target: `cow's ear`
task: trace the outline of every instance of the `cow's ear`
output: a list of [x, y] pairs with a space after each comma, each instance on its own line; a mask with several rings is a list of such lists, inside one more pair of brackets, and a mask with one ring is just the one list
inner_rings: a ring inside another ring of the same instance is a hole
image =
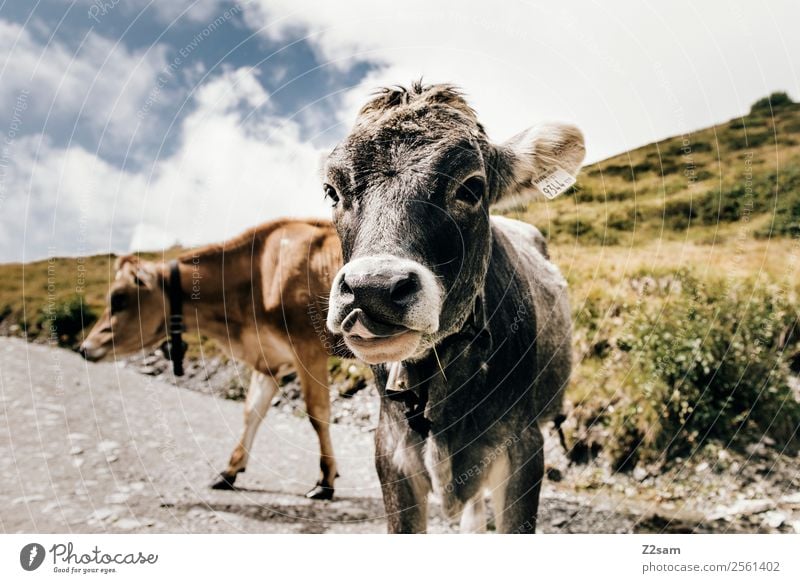
[[130, 255], [123, 255], [116, 258], [114, 265], [114, 271], [119, 272], [125, 265], [130, 264], [135, 265], [139, 260], [137, 256], [128, 254]]
[[160, 273], [157, 264], [150, 261], [139, 260], [136, 265], [135, 269], [132, 270], [132, 275], [133, 281], [137, 286], [155, 290], [160, 283]]
[[495, 191], [493, 203], [501, 207], [512, 206], [533, 198], [552, 197], [566, 184], [573, 182], [579, 171], [585, 156], [584, 138], [582, 132], [574, 125], [558, 123], [547, 123], [535, 126], [517, 135], [498, 147], [497, 154], [497, 187]]
[[136, 285], [140, 287], [153, 288], [156, 280], [156, 274], [154, 270], [150, 269], [150, 266], [145, 264], [140, 264], [137, 269], [133, 273], [133, 280]]
[[137, 257], [132, 255], [127, 255], [117, 259], [115, 267], [117, 268], [116, 275], [116, 280], [125, 280], [139, 287], [144, 287], [154, 289], [158, 283], [159, 272], [155, 264], [149, 261], [142, 260]]

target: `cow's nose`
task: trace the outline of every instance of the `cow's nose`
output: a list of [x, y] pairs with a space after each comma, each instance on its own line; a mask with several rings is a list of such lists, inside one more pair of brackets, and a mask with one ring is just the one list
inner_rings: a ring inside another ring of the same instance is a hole
[[84, 344], [82, 343], [78, 348], [78, 352], [85, 360], [87, 357], [87, 350]]
[[420, 280], [418, 275], [413, 272], [409, 272], [392, 277], [389, 283], [389, 295], [392, 302], [400, 306], [405, 306], [410, 302], [420, 289]]
[[409, 270], [400, 271], [388, 270], [384, 272], [353, 272], [345, 273], [341, 281], [340, 292], [345, 295], [351, 295], [353, 305], [362, 309], [374, 318], [391, 323], [397, 323], [402, 321], [407, 309], [421, 289], [419, 274]]

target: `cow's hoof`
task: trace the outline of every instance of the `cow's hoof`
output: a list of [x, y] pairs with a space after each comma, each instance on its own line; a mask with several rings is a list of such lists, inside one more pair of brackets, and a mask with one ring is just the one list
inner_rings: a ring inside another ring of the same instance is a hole
[[319, 482], [310, 491], [305, 494], [306, 498], [314, 500], [332, 500], [334, 493], [334, 487], [326, 486]]
[[228, 472], [221, 472], [218, 480], [211, 484], [211, 488], [217, 490], [232, 490], [235, 488], [234, 483], [238, 474], [238, 473], [232, 474]]

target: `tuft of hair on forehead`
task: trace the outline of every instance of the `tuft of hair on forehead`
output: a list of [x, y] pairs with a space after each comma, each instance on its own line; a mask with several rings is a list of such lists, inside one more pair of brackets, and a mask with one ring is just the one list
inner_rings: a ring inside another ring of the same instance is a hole
[[364, 105], [359, 112], [357, 125], [371, 124], [376, 122], [400, 109], [406, 108], [413, 109], [430, 109], [438, 106], [451, 109], [463, 116], [480, 127], [475, 111], [469, 106], [462, 91], [456, 86], [452, 84], [433, 84], [425, 85], [420, 81], [416, 81], [408, 88], [399, 85], [381, 88], [375, 93], [373, 98]]

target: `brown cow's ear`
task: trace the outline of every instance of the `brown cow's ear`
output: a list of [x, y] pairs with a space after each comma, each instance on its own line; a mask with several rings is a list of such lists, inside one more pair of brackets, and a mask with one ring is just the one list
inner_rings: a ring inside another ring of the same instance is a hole
[[122, 279], [127, 280], [140, 287], [155, 288], [158, 282], [158, 270], [155, 264], [149, 261], [142, 260], [138, 257], [134, 255], [126, 255], [118, 258], [115, 263], [116, 271], [116, 279]]
[[573, 125], [557, 123], [548, 123], [535, 126], [515, 136], [497, 148], [497, 167], [498, 177], [494, 203], [501, 207], [508, 207], [532, 199], [547, 197], [552, 199], [564, 185], [574, 182], [585, 156], [584, 138], [582, 132]]
[[114, 265], [114, 271], [117, 272], [123, 267], [127, 264], [135, 264], [139, 262], [138, 258], [134, 255], [123, 255], [116, 258]]
[[133, 273], [133, 281], [138, 286], [154, 289], [158, 280], [158, 271], [154, 263], [147, 261], [139, 261], [137, 266]]

